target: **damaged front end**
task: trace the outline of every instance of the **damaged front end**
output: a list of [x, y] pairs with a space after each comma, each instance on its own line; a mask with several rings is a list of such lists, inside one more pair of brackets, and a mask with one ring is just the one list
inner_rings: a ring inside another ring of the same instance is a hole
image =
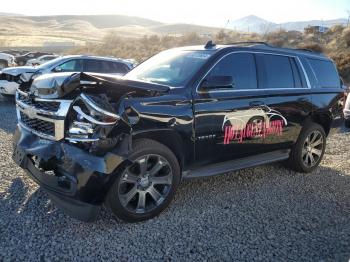
[[95, 219], [116, 171], [131, 163], [127, 158], [131, 145], [132, 126], [138, 121], [138, 113], [132, 107], [126, 106], [125, 101], [131, 97], [150, 96], [168, 90], [164, 86], [147, 88], [144, 83], [137, 83], [100, 75], [89, 75], [82, 73], [78, 74], [57, 76], [64, 79], [59, 79], [55, 76], [43, 76], [34, 80], [29, 92], [19, 89], [16, 95], [17, 114], [19, 122], [14, 139], [14, 159], [18, 165], [27, 170], [29, 175], [47, 191], [54, 202], [72, 216], [82, 220], [89, 221]]

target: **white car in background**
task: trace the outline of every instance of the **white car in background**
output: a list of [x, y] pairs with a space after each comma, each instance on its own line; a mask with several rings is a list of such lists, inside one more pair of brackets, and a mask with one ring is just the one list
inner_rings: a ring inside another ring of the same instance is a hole
[[36, 66], [40, 65], [57, 58], [60, 56], [57, 55], [45, 55], [41, 56], [37, 58], [31, 59], [27, 61], [26, 65], [31, 66]]
[[4, 53], [0, 53], [0, 70], [4, 68], [11, 67], [16, 65], [15, 61], [15, 57], [12, 55]]
[[134, 64], [128, 60], [115, 58], [79, 55], [68, 56], [60, 57], [35, 67], [31, 66], [24, 66], [8, 68], [1, 71], [0, 78], [0, 94], [7, 96], [14, 96], [19, 83], [27, 83], [41, 75], [50, 73], [71, 72], [86, 72], [110, 74], [122, 76], [131, 70], [134, 66]]

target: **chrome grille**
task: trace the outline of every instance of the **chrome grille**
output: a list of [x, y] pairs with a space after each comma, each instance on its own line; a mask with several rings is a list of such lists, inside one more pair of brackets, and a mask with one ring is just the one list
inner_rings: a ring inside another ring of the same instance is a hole
[[17, 115], [20, 125], [33, 133], [41, 137], [52, 140], [60, 140], [64, 138], [64, 121], [70, 106], [72, 102], [71, 100], [54, 100], [48, 99], [32, 98], [26, 93], [17, 89], [16, 98]]
[[38, 132], [54, 137], [55, 135], [55, 124], [51, 122], [49, 122], [39, 119], [35, 118], [31, 118], [26, 115], [22, 112], [20, 112], [20, 117], [21, 121], [26, 127]]
[[40, 109], [55, 112], [59, 109], [60, 104], [59, 102], [55, 102], [49, 101], [51, 102], [43, 101], [36, 101], [32, 99], [29, 98], [29, 97], [22, 94], [19, 94], [18, 96], [18, 100], [26, 104], [34, 107]]

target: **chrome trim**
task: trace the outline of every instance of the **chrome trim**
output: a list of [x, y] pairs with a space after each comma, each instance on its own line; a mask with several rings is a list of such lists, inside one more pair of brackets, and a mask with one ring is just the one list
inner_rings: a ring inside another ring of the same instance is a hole
[[94, 103], [88, 96], [83, 93], [81, 93], [81, 97], [84, 101], [85, 102], [95, 110], [103, 114], [114, 118], [118, 120], [120, 120], [120, 116], [116, 114], [109, 112], [101, 108]]
[[[34, 101], [55, 102], [60, 103], [59, 109], [55, 112], [38, 109], [19, 100], [19, 93], [25, 96], [29, 96], [26, 93], [17, 89], [16, 96], [16, 108], [18, 121], [21, 126], [27, 130], [40, 137], [47, 139], [56, 141], [60, 140], [64, 138], [64, 125], [65, 119], [53, 119], [49, 117], [52, 116], [65, 118], [71, 105], [72, 100], [50, 100], [38, 98], [34, 98]], [[21, 112], [30, 118], [34, 118], [53, 123], [55, 130], [55, 136], [53, 136], [34, 130], [27, 126], [21, 121], [20, 112]]]
[[[307, 74], [303, 65], [300, 60], [298, 56], [292, 55], [288, 55], [277, 53], [264, 52], [254, 51], [233, 51], [228, 53], [223, 56], [212, 65], [205, 75], [202, 78], [199, 82], [196, 87], [196, 93], [200, 94], [205, 93], [205, 94], [212, 93], [233, 92], [240, 92], [244, 91], [249, 92], [263, 91], [276, 90], [306, 90], [311, 89], [311, 85]], [[216, 90], [202, 91], [198, 90], [199, 87], [202, 82], [208, 75], [219, 62], [227, 56], [236, 53], [241, 53], [260, 54], [275, 55], [289, 57], [295, 58], [298, 62], [302, 68], [303, 73], [307, 83], [307, 88], [268, 88], [246, 89], [234, 89]]]
[[108, 123], [99, 121], [88, 115], [83, 112], [79, 106], [73, 106], [73, 110], [77, 112], [79, 114], [84, 118], [90, 122], [98, 125], [105, 125], [103, 126], [110, 125], [114, 125], [117, 121], [112, 122]]
[[34, 101], [43, 102], [53, 102], [60, 103], [60, 105], [57, 111], [48, 111], [40, 109], [36, 109], [35, 107], [31, 106], [20, 100], [19, 99], [18, 95], [19, 93], [22, 95], [27, 96], [29, 95], [19, 90], [17, 90], [16, 97], [16, 104], [21, 106], [22, 108], [26, 108], [30, 107], [37, 111], [38, 113], [52, 116], [65, 117], [68, 112], [69, 108], [73, 101], [74, 100], [62, 100], [50, 99], [34, 98]]
[[74, 138], [66, 137], [65, 139], [69, 141], [74, 143], [75, 141], [75, 143], [78, 142], [94, 142], [99, 141], [99, 138]]
[[[58, 120], [45, 117], [41, 116], [42, 115], [37, 115], [37, 112], [33, 111], [32, 110], [33, 115], [28, 115], [24, 108], [23, 110], [20, 106], [16, 105], [17, 109], [17, 112], [18, 122], [28, 130], [37, 135], [48, 139], [57, 141], [63, 139], [64, 137], [64, 124], [65, 120]], [[48, 135], [44, 133], [34, 130], [29, 127], [28, 127], [21, 121], [20, 112], [21, 112], [30, 118], [40, 119], [41, 120], [53, 123], [55, 128], [55, 136]]]

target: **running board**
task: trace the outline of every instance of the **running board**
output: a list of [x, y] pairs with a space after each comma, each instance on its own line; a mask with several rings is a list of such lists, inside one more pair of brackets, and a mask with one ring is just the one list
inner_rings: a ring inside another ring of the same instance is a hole
[[247, 157], [228, 161], [220, 163], [204, 166], [193, 170], [189, 170], [182, 173], [184, 179], [197, 178], [201, 177], [205, 177], [228, 173], [229, 172], [251, 167], [253, 167], [269, 163], [285, 160], [289, 158], [290, 150], [280, 150]]

